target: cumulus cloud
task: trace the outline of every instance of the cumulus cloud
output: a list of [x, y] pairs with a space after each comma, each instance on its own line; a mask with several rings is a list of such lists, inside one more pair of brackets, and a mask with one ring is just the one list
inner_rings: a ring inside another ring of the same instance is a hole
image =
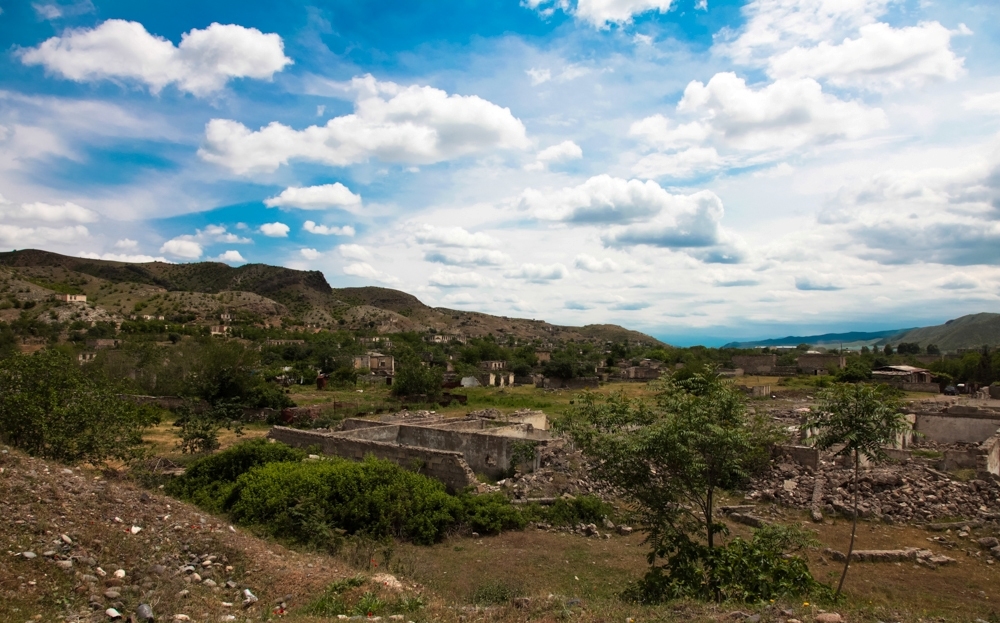
[[0, 217], [9, 220], [30, 221], [52, 223], [64, 223], [68, 221], [78, 223], [92, 223], [98, 221], [98, 215], [94, 212], [71, 202], [60, 204], [49, 204], [40, 202], [17, 204], [7, 201], [0, 195]]
[[347, 244], [338, 246], [338, 250], [341, 256], [347, 259], [354, 259], [364, 261], [372, 259], [372, 254], [363, 246], [356, 244]]
[[841, 100], [823, 91], [819, 83], [810, 78], [792, 78], [780, 79], [759, 88], [750, 87], [733, 72], [716, 73], [707, 84], [696, 80], [689, 83], [677, 107], [677, 114], [694, 118], [690, 123], [675, 125], [661, 115], [646, 118], [632, 125], [629, 133], [660, 152], [643, 157], [634, 167], [635, 172], [645, 177], [673, 176], [682, 177], [735, 164], [761, 162], [777, 158], [804, 146], [862, 137], [887, 125], [887, 118], [881, 109], [867, 107], [859, 102]]
[[95, 12], [96, 8], [91, 0], [78, 0], [80, 1], [67, 3], [51, 2], [46, 3], [38, 2], [32, 3], [32, 7], [35, 11], [39, 18], [51, 21], [67, 17], [73, 17], [90, 13]]
[[491, 249], [482, 249], [472, 248], [457, 250], [438, 249], [427, 251], [424, 257], [426, 261], [458, 266], [500, 266], [508, 264], [511, 260], [510, 256], [503, 252]]
[[308, 232], [319, 235], [330, 235], [352, 237], [356, 234], [356, 229], [348, 224], [342, 227], [332, 226], [320, 225], [308, 219], [303, 225], [303, 229]]
[[313, 248], [300, 248], [300, 254], [306, 259], [311, 261], [320, 258], [323, 254], [317, 250]]
[[518, 208], [529, 212], [537, 219], [581, 223], [616, 223], [629, 222], [655, 215], [672, 202], [674, 196], [652, 181], [627, 180], [603, 174], [590, 178], [580, 185], [551, 191], [542, 191], [529, 188], [523, 192], [517, 203]]
[[822, 42], [815, 46], [805, 48], [797, 46], [768, 60], [768, 73], [772, 78], [810, 77], [824, 80], [836, 86], [883, 90], [922, 86], [928, 82], [953, 81], [963, 74], [963, 59], [956, 56], [950, 48], [950, 39], [953, 33], [937, 22], [922, 23], [917, 26], [898, 28], [880, 22], [861, 26], [858, 38], [849, 38], [838, 44]]
[[203, 246], [188, 236], [175, 238], [167, 241], [160, 247], [160, 252], [183, 259], [194, 260], [200, 258], [203, 253]]
[[218, 261], [229, 263], [245, 263], [246, 261], [238, 250], [227, 250], [215, 258]]
[[565, 265], [558, 263], [547, 265], [529, 263], [521, 265], [519, 269], [505, 273], [505, 277], [510, 278], [521, 279], [532, 282], [543, 283], [550, 281], [562, 279], [568, 276], [569, 272]]
[[622, 25], [631, 23], [634, 16], [653, 11], [665, 13], [671, 8], [672, 0], [577, 0], [573, 3], [568, 0], [522, 0], [523, 5], [537, 11], [544, 17], [551, 16], [557, 9], [574, 15], [576, 19], [586, 22], [598, 29], [605, 29], [613, 25]]
[[667, 195], [666, 201], [655, 218], [644, 222], [612, 227], [602, 235], [602, 240], [606, 246], [621, 247], [644, 245], [686, 251], [693, 256], [710, 263], [736, 263], [743, 260], [746, 253], [739, 238], [723, 230], [720, 222], [725, 212], [721, 199], [711, 191], [701, 191], [690, 195]]
[[424, 244], [431, 244], [442, 247], [481, 248], [488, 248], [497, 246], [499, 242], [493, 237], [481, 232], [472, 233], [461, 227], [438, 227], [427, 224], [423, 224], [414, 235], [417, 242]]
[[983, 286], [982, 281], [965, 273], [957, 272], [935, 281], [931, 284], [939, 288], [951, 290], [961, 290], [976, 289]]
[[833, 291], [845, 289], [851, 287], [880, 285], [883, 281], [880, 275], [874, 274], [857, 275], [859, 276], [812, 272], [795, 277], [795, 283], [796, 289], [804, 291]]
[[162, 256], [151, 256], [143, 254], [134, 254], [106, 253], [100, 254], [92, 252], [82, 252], [78, 255], [84, 258], [129, 263], [146, 263], [155, 262], [172, 263]]
[[552, 73], [550, 69], [544, 69], [532, 68], [525, 71], [525, 73], [530, 77], [533, 87], [549, 81], [552, 77]]
[[428, 278], [428, 282], [430, 285], [447, 288], [470, 287], [478, 287], [488, 285], [493, 285], [491, 281], [474, 272], [454, 272], [438, 270]]
[[89, 237], [89, 230], [82, 225], [59, 227], [40, 226], [36, 227], [24, 227], [7, 224], [0, 224], [0, 247], [9, 248], [23, 248], [35, 246], [43, 246], [53, 243], [68, 243], [80, 241]]
[[529, 145], [524, 125], [510, 111], [477, 96], [450, 95], [442, 90], [427, 86], [403, 86], [366, 76], [352, 79], [349, 89], [355, 94], [355, 113], [330, 119], [326, 125], [297, 130], [276, 121], [254, 132], [239, 122], [223, 119], [213, 119], [206, 125], [205, 142], [198, 154], [205, 160], [221, 165], [238, 174], [260, 171], [270, 172], [294, 159], [317, 162], [332, 166], [346, 166], [375, 158], [384, 162], [414, 165], [430, 164], [469, 155], [491, 152], [498, 149], [526, 149]]
[[377, 269], [365, 262], [357, 262], [346, 266], [343, 269], [344, 274], [389, 284], [395, 284], [399, 283], [399, 279]]
[[877, 20], [895, 0], [751, 0], [742, 9], [745, 19], [743, 27], [738, 30], [723, 30], [717, 40], [714, 51], [729, 56], [738, 62], [749, 64], [764, 62], [773, 55], [797, 46], [840, 39]]
[[834, 199], [818, 215], [819, 223], [834, 228], [828, 235], [851, 241], [860, 247], [858, 256], [886, 264], [904, 264], [922, 262], [959, 266], [1000, 263], [1000, 164], [1000, 153], [968, 167], [884, 172], [842, 188]]
[[542, 150], [537, 154], [535, 162], [525, 166], [525, 170], [543, 170], [553, 163], [557, 163], [575, 159], [579, 159], [583, 157], [582, 149], [573, 141], [567, 140]]
[[119, 249], [128, 250], [133, 250], [138, 248], [138, 242], [131, 239], [126, 238], [116, 241], [114, 246]]
[[111, 19], [94, 28], [70, 29], [60, 36], [50, 38], [38, 46], [18, 52], [25, 65], [41, 65], [49, 72], [77, 82], [108, 80], [136, 81], [145, 84], [154, 94], [171, 84], [184, 91], [200, 97], [222, 89], [230, 78], [270, 79], [292, 61], [284, 55], [282, 39], [276, 34], [266, 34], [254, 28], [214, 23], [205, 29], [195, 29], [183, 34], [179, 45], [175, 46], [170, 40], [150, 34], [139, 22]]
[[278, 195], [267, 199], [264, 202], [267, 207], [297, 208], [307, 210], [322, 210], [332, 208], [337, 208], [349, 210], [360, 208], [362, 201], [361, 196], [352, 192], [340, 182], [335, 183], [308, 187], [288, 187]]
[[601, 273], [622, 272], [622, 267], [616, 262], [608, 257], [601, 260], [586, 254], [580, 254], [575, 257], [574, 266], [579, 269], [594, 273]]
[[259, 231], [264, 235], [270, 237], [287, 237], [290, 230], [289, 226], [280, 222], [275, 222], [271, 223], [265, 223], [260, 226]]

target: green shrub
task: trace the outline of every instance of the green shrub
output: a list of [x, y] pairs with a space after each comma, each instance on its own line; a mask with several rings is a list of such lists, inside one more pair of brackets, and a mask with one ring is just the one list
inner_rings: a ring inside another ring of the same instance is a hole
[[17, 354], [0, 361], [0, 439], [33, 455], [71, 463], [86, 462], [97, 464], [114, 459], [128, 461], [142, 454], [142, 430], [159, 420], [154, 410], [120, 398], [127, 391], [124, 387], [101, 376], [87, 376], [75, 360], [57, 350], [46, 350], [32, 355]]
[[193, 502], [201, 507], [213, 512], [221, 512], [239, 476], [254, 468], [271, 463], [300, 461], [307, 455], [301, 450], [293, 448], [281, 443], [270, 443], [264, 439], [256, 439], [237, 444], [222, 452], [196, 460], [185, 471], [184, 475], [169, 482], [165, 490], [171, 495]]
[[465, 495], [460, 498], [463, 506], [462, 522], [474, 532], [482, 534], [495, 534], [505, 530], [520, 530], [525, 527], [527, 520], [522, 512], [517, 508], [501, 493], [493, 493], [479, 496]]
[[[813, 541], [809, 535], [798, 529], [779, 526], [770, 526], [757, 530], [749, 540], [736, 537], [724, 546], [709, 548], [680, 534], [665, 545], [669, 551], [662, 552], [667, 561], [664, 565], [652, 566], [643, 578], [626, 589], [622, 596], [631, 601], [652, 604], [679, 598], [690, 598], [753, 602], [807, 595], [818, 595], [827, 599], [832, 591], [813, 578], [804, 559], [791, 553]], [[711, 566], [712, 574], [707, 573]]]
[[613, 515], [613, 508], [596, 496], [588, 495], [582, 495], [570, 499], [558, 498], [553, 505], [546, 507], [537, 505], [533, 505], [526, 510], [532, 520], [543, 521], [556, 525], [570, 525], [600, 523], [604, 518]]
[[428, 545], [442, 538], [446, 529], [459, 519], [462, 509], [458, 499], [447, 494], [440, 482], [405, 470], [392, 463], [368, 457], [362, 463], [338, 459], [309, 463], [273, 463], [256, 468], [240, 476], [227, 501], [226, 509], [235, 522], [259, 526], [270, 534], [309, 543], [315, 541], [315, 526], [323, 525], [352, 534], [363, 534], [374, 538], [393, 536]]

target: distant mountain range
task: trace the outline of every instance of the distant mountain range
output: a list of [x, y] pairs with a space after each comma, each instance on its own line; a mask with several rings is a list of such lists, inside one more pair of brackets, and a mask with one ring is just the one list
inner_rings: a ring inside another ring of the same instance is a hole
[[918, 343], [925, 348], [929, 344], [936, 344], [943, 352], [987, 346], [994, 347], [1000, 346], [1000, 314], [992, 313], [978, 313], [957, 318], [940, 325], [918, 328], [888, 330], [876, 332], [860, 332], [834, 333], [806, 336], [790, 336], [782, 338], [741, 342], [732, 342], [724, 346], [730, 348], [742, 348], [792, 346], [805, 343], [815, 346], [855, 348], [862, 346], [879, 346], [904, 342]]
[[[100, 313], [96, 318], [125, 319], [148, 316], [172, 322], [191, 322], [209, 325], [220, 324], [222, 315], [256, 324], [340, 328], [385, 334], [403, 331], [435, 332], [466, 337], [512, 336], [521, 340], [601, 342], [623, 341], [661, 347], [666, 344], [646, 334], [613, 325], [559, 326], [539, 320], [503, 317], [476, 312], [429, 307], [407, 292], [377, 287], [332, 288], [321, 272], [297, 270], [262, 264], [247, 264], [235, 268], [219, 262], [172, 264], [159, 262], [127, 263], [73, 257], [32, 249], [0, 253], [0, 320], [14, 320], [25, 308], [12, 305], [17, 299], [43, 301], [56, 292], [84, 294]], [[41, 320], [46, 320], [39, 307], [32, 307]]]

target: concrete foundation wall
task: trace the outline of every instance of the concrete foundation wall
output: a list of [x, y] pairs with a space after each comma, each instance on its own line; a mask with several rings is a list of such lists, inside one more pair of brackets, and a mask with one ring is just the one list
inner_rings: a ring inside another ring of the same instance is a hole
[[776, 447], [776, 451], [780, 454], [786, 455], [793, 461], [801, 465], [809, 467], [814, 470], [819, 468], [819, 452], [817, 448], [808, 446], [792, 445], [782, 445]]
[[777, 360], [777, 355], [773, 354], [762, 354], [760, 355], [741, 355], [733, 356], [732, 360], [734, 367], [743, 369], [745, 375], [768, 375], [774, 372]]
[[476, 484], [476, 476], [460, 453], [425, 448], [402, 446], [395, 444], [281, 427], [273, 427], [267, 437], [295, 447], [304, 448], [319, 446], [323, 454], [332, 455], [355, 460], [361, 460], [368, 455], [393, 462], [403, 467], [439, 480], [451, 491], [459, 491], [468, 486]]
[[510, 458], [514, 439], [488, 434], [423, 427], [400, 426], [398, 436], [396, 440], [399, 444], [452, 452], [460, 452], [473, 472], [485, 474], [492, 478], [501, 478], [510, 467]]
[[1000, 427], [1000, 418], [988, 415], [967, 415], [935, 413], [931, 414], [923, 414], [917, 413], [915, 420], [915, 430], [927, 439], [940, 443], [980, 443], [995, 435]]

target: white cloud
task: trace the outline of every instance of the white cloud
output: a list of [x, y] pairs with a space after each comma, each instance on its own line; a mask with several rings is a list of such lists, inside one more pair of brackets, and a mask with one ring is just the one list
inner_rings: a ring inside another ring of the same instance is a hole
[[349, 225], [341, 227], [333, 226], [320, 225], [308, 219], [303, 225], [304, 230], [317, 235], [330, 235], [352, 237], [356, 234], [355, 228]]
[[931, 284], [939, 288], [951, 290], [961, 290], [976, 289], [983, 286], [982, 281], [965, 273], [957, 272], [935, 281]]
[[426, 86], [401, 86], [391, 82], [380, 82], [370, 75], [352, 79], [349, 89], [356, 94], [354, 113], [330, 119], [326, 125], [297, 130], [275, 121], [255, 132], [235, 120], [213, 119], [207, 124], [205, 143], [198, 153], [203, 159], [223, 166], [240, 175], [256, 171], [273, 171], [290, 160], [299, 159], [335, 166], [344, 166], [376, 158], [384, 162], [418, 165], [434, 163], [469, 155], [491, 152], [498, 149], [526, 149], [529, 145], [524, 126], [510, 111], [477, 96], [450, 95], [442, 90]]
[[5, 219], [25, 221], [39, 221], [49, 223], [63, 223], [67, 221], [79, 223], [92, 223], [98, 221], [98, 215], [94, 212], [71, 202], [57, 205], [38, 202], [21, 204], [15, 204], [8, 202], [0, 195], [0, 215]]
[[552, 73], [550, 69], [543, 69], [531, 68], [525, 72], [531, 79], [532, 86], [536, 86], [549, 81], [552, 77]]
[[310, 210], [321, 210], [331, 208], [340, 208], [349, 210], [359, 208], [362, 202], [361, 196], [352, 192], [340, 182], [335, 183], [308, 187], [288, 187], [277, 196], [264, 200], [266, 207], [286, 207]]
[[117, 241], [114, 246], [119, 249], [128, 250], [134, 250], [138, 248], [138, 242], [131, 239], [125, 238]]
[[971, 95], [967, 96], [963, 103], [963, 107], [968, 110], [974, 110], [1000, 114], [1000, 92], [991, 92]]
[[676, 109], [679, 114], [695, 118], [692, 122], [675, 126], [659, 114], [634, 123], [629, 133], [664, 153], [654, 153], [643, 158], [633, 167], [635, 172], [647, 177], [666, 175], [682, 177], [727, 166], [765, 161], [779, 157], [805, 146], [861, 137], [886, 126], [886, 117], [882, 109], [866, 107], [859, 102], [841, 100], [823, 92], [819, 83], [809, 78], [786, 78], [755, 89], [731, 72], [717, 73], [705, 84], [699, 81], [689, 83]]
[[653, 11], [665, 13], [671, 8], [672, 0], [578, 0], [572, 5], [569, 0], [522, 0], [522, 4], [537, 11], [544, 17], [548, 17], [556, 10], [562, 10], [575, 16], [578, 20], [586, 22], [598, 29], [604, 29], [613, 24], [622, 25], [631, 23], [634, 16]]
[[95, 12], [96, 9], [91, 0], [81, 0], [64, 4], [55, 2], [43, 3], [38, 2], [31, 5], [41, 19], [49, 20], [50, 21], [66, 17], [73, 17], [90, 13]]
[[535, 162], [525, 166], [525, 170], [543, 170], [553, 163], [562, 162], [575, 159], [579, 159], [583, 157], [582, 149], [574, 141], [568, 140], [544, 149], [537, 154]]
[[259, 231], [266, 236], [271, 237], [287, 237], [290, 230], [289, 226], [280, 222], [276, 222], [272, 223], [265, 223], [260, 226]]
[[435, 249], [426, 252], [424, 257], [426, 261], [459, 266], [501, 266], [510, 263], [511, 259], [509, 255], [500, 251], [490, 249], [468, 248], [470, 249], [450, 250]]
[[538, 283], [562, 279], [568, 276], [569, 272], [565, 265], [558, 263], [547, 265], [527, 263], [522, 265], [519, 269], [505, 273], [505, 277], [509, 278], [524, 279], [524, 280]]
[[338, 246], [338, 250], [341, 256], [347, 259], [354, 259], [364, 261], [372, 259], [372, 254], [367, 249], [360, 245], [356, 244], [346, 244]]
[[523, 192], [517, 204], [520, 209], [530, 211], [535, 218], [579, 223], [616, 223], [629, 222], [653, 216], [672, 204], [676, 197], [652, 181], [627, 180], [603, 174], [591, 178], [577, 186], [551, 191], [541, 191], [529, 188]]
[[895, 28], [880, 22], [862, 26], [856, 39], [846, 39], [835, 45], [825, 42], [806, 48], [797, 46], [768, 60], [768, 74], [773, 78], [808, 77], [825, 80], [836, 86], [869, 89], [897, 89], [922, 86], [928, 82], [956, 80], [963, 72], [963, 59], [956, 56], [950, 48], [950, 39], [953, 33], [937, 22], [926, 22], [913, 27]]
[[399, 279], [376, 269], [368, 263], [362, 262], [358, 262], [345, 266], [343, 269], [344, 274], [389, 284], [395, 284], [399, 283]]
[[856, 287], [881, 285], [883, 281], [882, 277], [877, 274], [850, 275], [826, 273], [822, 273], [809, 270], [806, 274], [794, 277], [796, 289], [804, 291], [833, 291]]
[[432, 244], [437, 246], [470, 248], [475, 247], [494, 247], [500, 244], [497, 240], [486, 234], [479, 232], [473, 234], [461, 227], [437, 227], [424, 223], [415, 234], [416, 241], [423, 244]]
[[786, 162], [782, 162], [777, 165], [764, 169], [753, 172], [753, 178], [773, 179], [790, 176], [797, 170]]
[[738, 62], [746, 64], [754, 64], [795, 46], [840, 39], [868, 24], [875, 22], [895, 0], [751, 0], [741, 9], [746, 19], [744, 25], [739, 31], [724, 31], [718, 34], [715, 51], [729, 56]]
[[643, 245], [684, 251], [702, 261], [714, 263], [737, 263], [743, 260], [747, 254], [744, 243], [739, 237], [724, 230], [720, 224], [725, 212], [721, 199], [712, 191], [702, 191], [689, 195], [672, 195], [664, 191], [663, 204], [655, 218], [642, 222], [612, 227], [601, 236], [604, 244], [611, 247], [624, 247]]
[[130, 254], [108, 253], [99, 254], [92, 252], [82, 252], [78, 255], [84, 258], [119, 262], [130, 263], [148, 263], [153, 262], [172, 263], [161, 255], [156, 257], [142, 254]]
[[0, 224], [0, 247], [22, 249], [30, 247], [42, 247], [49, 244], [60, 243], [68, 243], [80, 241], [89, 237], [89, 232], [85, 226], [81, 225], [61, 227], [23, 227], [6, 224]]
[[491, 281], [474, 272], [451, 272], [438, 270], [428, 278], [429, 285], [448, 288], [463, 287], [478, 287], [488, 285], [493, 285]]
[[182, 236], [166, 241], [160, 248], [160, 252], [179, 258], [192, 260], [200, 258], [203, 252], [203, 248], [201, 244], [191, 239], [191, 236]]
[[610, 258], [598, 259], [586, 254], [578, 254], [575, 259], [574, 264], [576, 268], [589, 272], [598, 273], [604, 273], [621, 272], [622, 268], [619, 264]]
[[220, 90], [230, 78], [270, 79], [292, 61], [284, 55], [282, 39], [276, 34], [265, 34], [254, 28], [214, 23], [204, 30], [195, 29], [183, 34], [179, 45], [148, 33], [141, 23], [111, 19], [94, 28], [69, 29], [61, 36], [48, 39], [37, 47], [20, 51], [19, 56], [25, 65], [43, 65], [47, 71], [77, 82], [117, 79], [145, 83], [154, 94], [173, 83], [181, 90], [201, 96]]
[[246, 261], [240, 253], [236, 250], [227, 250], [216, 258], [213, 258], [221, 262], [230, 263], [245, 263]]
[[323, 254], [317, 250], [312, 248], [300, 248], [300, 254], [306, 259], [311, 261], [320, 258]]

